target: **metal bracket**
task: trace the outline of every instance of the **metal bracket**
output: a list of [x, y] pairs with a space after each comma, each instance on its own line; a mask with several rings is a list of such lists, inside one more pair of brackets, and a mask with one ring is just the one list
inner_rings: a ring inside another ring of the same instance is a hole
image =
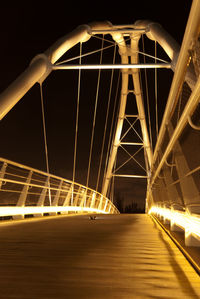
[[200, 126], [195, 125], [192, 121], [191, 116], [188, 116], [188, 122], [191, 127], [196, 130], [200, 130]]

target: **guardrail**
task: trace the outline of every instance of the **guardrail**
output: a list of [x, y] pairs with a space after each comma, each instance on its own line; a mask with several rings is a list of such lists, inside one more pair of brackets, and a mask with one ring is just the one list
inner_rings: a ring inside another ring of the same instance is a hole
[[5, 219], [5, 215], [13, 219], [22, 219], [28, 216], [37, 216], [64, 214], [71, 213], [95, 213], [114, 214], [119, 212], [110, 200], [94, 190], [87, 188], [83, 185], [71, 181], [30, 167], [1, 158], [0, 159], [0, 215], [1, 219]]
[[148, 213], [154, 215], [164, 222], [164, 224], [169, 224], [170, 230], [173, 231], [184, 231], [185, 237], [185, 245], [188, 246], [195, 246], [199, 247], [200, 245], [200, 215], [195, 214], [191, 214], [187, 211], [174, 210], [174, 209], [167, 208], [156, 206], [152, 206]]
[[169, 222], [171, 230], [184, 230], [185, 234], [185, 244], [189, 246], [200, 246], [200, 186], [199, 182], [200, 166], [200, 157], [199, 153], [200, 137], [200, 123], [199, 119], [200, 109], [200, 57], [199, 53], [200, 43], [200, 1], [194, 0], [191, 9], [177, 62], [175, 69], [170, 91], [159, 131], [157, 142], [155, 146], [152, 166], [148, 183], [146, 205], [146, 211], [151, 214], [155, 214], [165, 222]]

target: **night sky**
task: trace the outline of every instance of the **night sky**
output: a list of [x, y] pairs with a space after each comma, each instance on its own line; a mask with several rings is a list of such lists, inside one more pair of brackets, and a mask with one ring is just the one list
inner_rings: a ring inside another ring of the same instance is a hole
[[[111, 1], [108, 9], [105, 2], [74, 3], [64, 2], [45, 2], [27, 1], [26, 5], [19, 2], [15, 4], [11, 3], [2, 5], [0, 22], [1, 44], [0, 93], [20, 74], [25, 70], [34, 56], [45, 51], [49, 47], [59, 38], [69, 33], [78, 26], [95, 21], [110, 21], [113, 25], [132, 24], [139, 19], [148, 19], [160, 23], [165, 29], [170, 34], [181, 44], [192, 1], [148, 1], [127, 1], [123, 7], [121, 2]], [[75, 116], [77, 87], [72, 87], [77, 85], [77, 70], [70, 73], [57, 71], [52, 73], [43, 85], [45, 106], [50, 172], [72, 180]], [[0, 127], [1, 144], [0, 151], [0, 156], [42, 170], [46, 170], [42, 123], [42, 119], [39, 88], [37, 83], [11, 111], [1, 122]], [[95, 90], [91, 87], [90, 82], [97, 79], [97, 73], [88, 73], [83, 75], [80, 103], [80, 128], [78, 140], [79, 149], [77, 155], [77, 165], [76, 180], [85, 185], [88, 160], [92, 118], [94, 105], [91, 101], [89, 95], [95, 97]], [[137, 182], [138, 188], [133, 190], [131, 182], [128, 188], [125, 182], [117, 193], [124, 198], [135, 200], [141, 200], [141, 207], [144, 203], [145, 189], [144, 183]], [[100, 102], [101, 112], [97, 115], [97, 119], [94, 154], [92, 159], [92, 163], [98, 162], [100, 153], [98, 151], [100, 147], [102, 135], [101, 128], [102, 118], [105, 113], [105, 103]], [[162, 96], [159, 100], [164, 102], [163, 107], [167, 98], [169, 81], [159, 86]], [[91, 169], [90, 187], [95, 188], [96, 166]], [[102, 84], [104, 90], [108, 89], [105, 78]], [[77, 47], [70, 55], [77, 55]]]

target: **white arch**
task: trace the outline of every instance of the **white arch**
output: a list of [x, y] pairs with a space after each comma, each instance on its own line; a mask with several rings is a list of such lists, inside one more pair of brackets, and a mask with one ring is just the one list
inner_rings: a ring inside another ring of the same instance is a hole
[[[41, 82], [49, 75], [52, 70], [52, 65], [65, 53], [72, 47], [80, 42], [84, 42], [90, 39], [92, 32], [96, 32], [104, 30], [107, 32], [112, 31], [112, 35], [116, 37], [119, 32], [125, 26], [113, 26], [109, 21], [102, 22], [92, 23], [88, 25], [82, 25], [78, 27], [73, 31], [65, 36], [59, 39], [48, 49], [42, 54], [37, 55], [31, 62], [28, 68], [0, 95], [0, 121], [13, 107], [28, 91], [36, 82]], [[137, 29], [141, 28], [145, 29], [146, 33], [149, 38], [157, 40], [172, 60], [172, 64], [173, 66], [176, 62], [179, 51], [179, 48], [174, 39], [170, 37], [162, 27], [158, 24], [147, 21], [137, 21], [134, 25], [130, 25], [130, 28]]]

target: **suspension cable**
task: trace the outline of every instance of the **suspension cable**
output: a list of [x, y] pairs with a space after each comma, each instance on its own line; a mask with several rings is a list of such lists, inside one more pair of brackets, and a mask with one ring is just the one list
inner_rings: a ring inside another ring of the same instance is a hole
[[[76, 119], [75, 135], [74, 150], [73, 173], [73, 180], [72, 178], [73, 183], [73, 187], [71, 201], [71, 205], [73, 204], [73, 200], [74, 186], [75, 179], [76, 165], [77, 147], [78, 128], [79, 116], [79, 111], [80, 95], [80, 91], [81, 73], [81, 69], [79, 69], [78, 78], [78, 84], [77, 101]], [[80, 41], [80, 49], [79, 64], [81, 64], [82, 45], [82, 44]]]
[[[155, 106], [156, 112], [155, 110], [156, 114], [156, 138], [158, 138], [158, 104], [157, 89], [157, 69], [155, 69]], [[155, 64], [157, 61], [157, 57], [156, 59], [157, 53], [157, 43], [155, 40]]]
[[[111, 95], [113, 83], [113, 79], [114, 71], [112, 68], [111, 76], [110, 85], [108, 101], [106, 116], [105, 124], [104, 128], [104, 132], [102, 146], [100, 158], [100, 160], [98, 172], [96, 188], [96, 191], [98, 191], [99, 182], [101, 170], [103, 156], [105, 141], [106, 133], [107, 129], [108, 117], [110, 107]], [[115, 45], [113, 57], [113, 64], [115, 63], [116, 53], [116, 45]]]
[[[145, 79], [145, 87], [146, 91], [147, 107], [148, 120], [149, 126], [149, 130], [150, 138], [151, 146], [153, 149], [152, 134], [152, 128], [151, 123], [150, 108], [149, 99], [148, 84], [147, 75], [147, 71], [148, 70], [144, 69]], [[143, 48], [143, 52], [145, 51], [144, 46], [144, 37], [142, 34], [142, 42]], [[144, 63], [146, 63], [146, 58], [144, 55], [143, 58]]]
[[[89, 182], [90, 170], [91, 166], [91, 162], [93, 146], [94, 136], [94, 132], [96, 120], [96, 116], [98, 100], [99, 91], [100, 79], [101, 75], [101, 71], [99, 68], [98, 75], [97, 88], [96, 93], [95, 106], [93, 120], [92, 134], [91, 139], [90, 149], [89, 160], [87, 176], [86, 187], [88, 187]], [[100, 60], [100, 64], [102, 64], [102, 57], [103, 51], [101, 51]], [[102, 39], [102, 44], [101, 49], [103, 49], [104, 39]]]
[[[44, 103], [43, 92], [42, 83], [40, 83], [40, 91], [41, 105], [42, 115], [43, 131], [44, 140], [45, 152], [46, 166], [46, 170], [49, 175], [49, 161], [48, 155], [47, 138], [46, 129], [45, 118], [44, 107]], [[49, 203], [51, 206], [51, 196], [50, 183], [49, 176], [48, 177], [48, 184], [49, 190], [48, 188], [49, 196]]]
[[[114, 200], [114, 196], [115, 184], [115, 176], [112, 177], [111, 188], [111, 194], [110, 198], [113, 204]], [[113, 166], [114, 172], [115, 174], [116, 164], [116, 160], [115, 158], [114, 168]]]
[[[102, 50], [106, 50], [115, 46], [116, 45], [111, 44], [113, 45], [110, 45], [106, 47], [102, 48], [104, 49], [99, 49], [86, 53], [81, 55], [82, 58], [90, 55], [95, 54], [102, 51]], [[55, 64], [55, 65], [59, 65], [65, 63], [78, 59], [80, 59], [80, 55], [78, 56], [77, 56], [61, 61]]]
[[[137, 53], [150, 58], [155, 59], [156, 57], [157, 61], [159, 61], [165, 63], [169, 63], [169, 62], [165, 60], [154, 56], [146, 53], [144, 51], [142, 52], [137, 50], [129, 49], [132, 54]], [[115, 43], [116, 42], [107, 39], [104, 39], [107, 42], [113, 44], [114, 47]], [[103, 39], [100, 36], [93, 35], [93, 37], [97, 38], [98, 39]], [[126, 47], [126, 45], [121, 45], [121, 47]], [[127, 41], [128, 42], [131, 38], [128, 38]], [[143, 35], [142, 36], [143, 38]]]
[[[105, 163], [103, 179], [105, 179], [107, 164], [108, 166], [108, 161], [110, 153], [111, 144], [112, 140], [112, 135], [114, 124], [114, 119], [116, 112], [117, 100], [119, 89], [119, 85], [121, 72], [119, 72], [118, 78], [116, 91], [114, 103], [112, 118], [111, 123], [109, 138], [107, 149], [106, 161]], [[118, 104], [118, 110], [119, 108], [119, 102]], [[117, 120], [116, 121], [117, 123]]]

